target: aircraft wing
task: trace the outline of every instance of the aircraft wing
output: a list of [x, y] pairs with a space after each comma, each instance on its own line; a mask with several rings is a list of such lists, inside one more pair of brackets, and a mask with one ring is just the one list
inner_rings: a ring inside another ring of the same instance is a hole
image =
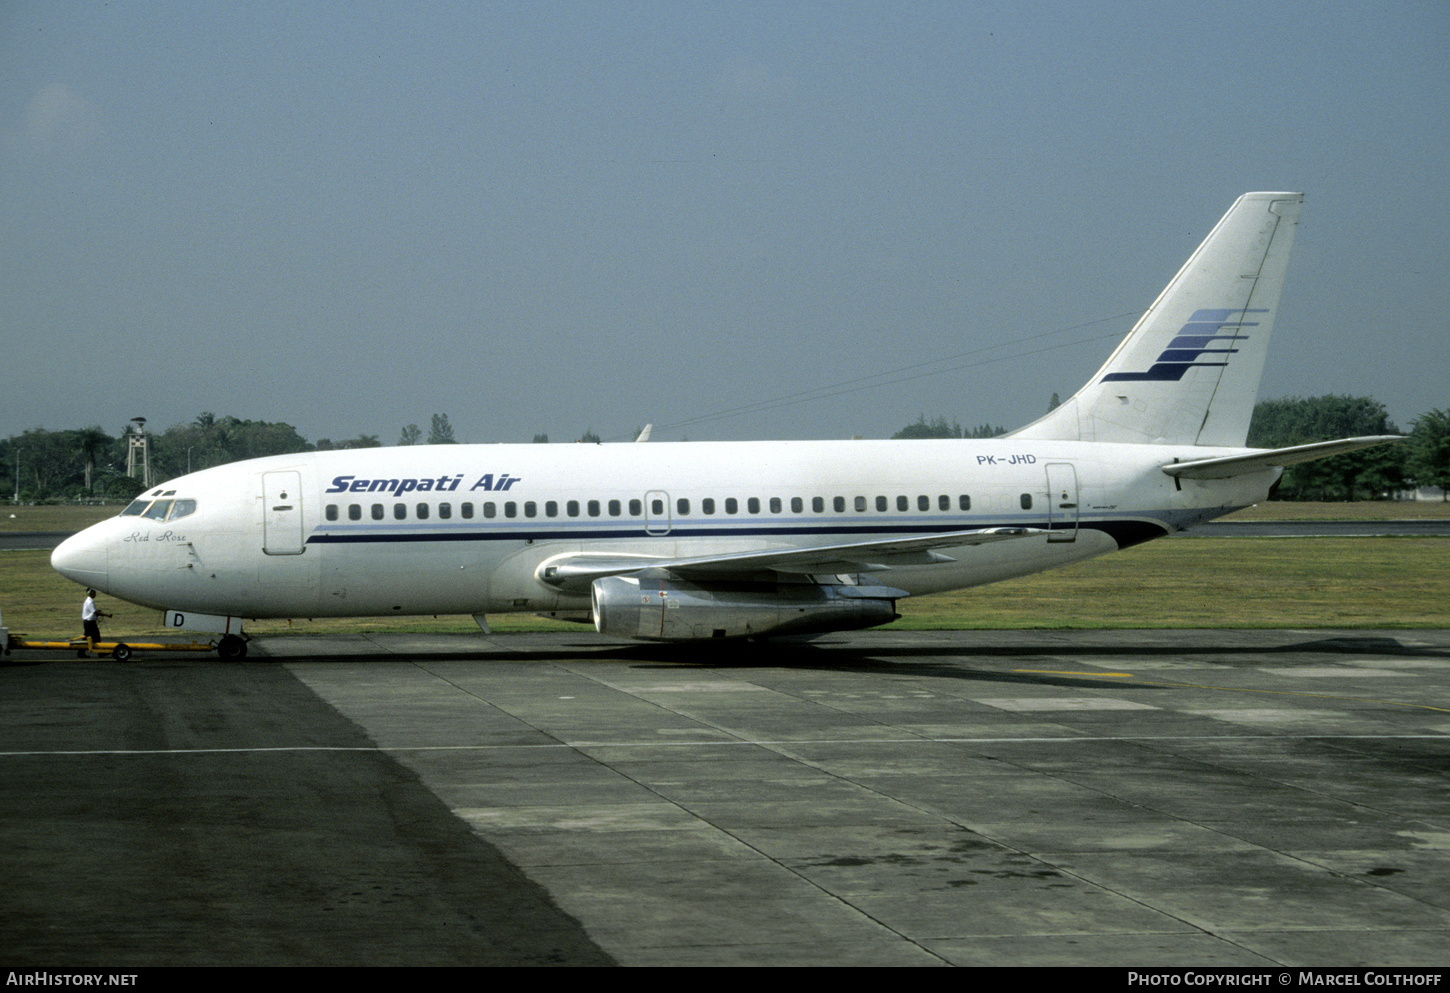
[[579, 592], [586, 591], [595, 579], [661, 569], [681, 577], [716, 578], [766, 571], [800, 574], [835, 574], [880, 571], [911, 565], [926, 565], [953, 560], [937, 550], [960, 546], [971, 546], [1045, 535], [1045, 530], [1029, 528], [991, 528], [876, 540], [834, 545], [769, 549], [680, 558], [580, 553], [567, 554], [544, 561], [537, 572], [539, 580], [561, 589]]
[[1405, 441], [1406, 435], [1356, 437], [1230, 456], [1166, 464], [1161, 467], [1163, 472], [1175, 477], [1212, 479], [1225, 478], [1273, 467], [1280, 467], [1328, 457], [1382, 444]]

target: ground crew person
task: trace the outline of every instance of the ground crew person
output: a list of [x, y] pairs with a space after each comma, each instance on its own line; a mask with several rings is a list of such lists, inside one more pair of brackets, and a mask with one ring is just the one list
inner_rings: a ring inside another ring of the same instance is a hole
[[[94, 650], [101, 637], [98, 622], [98, 617], [111, 617], [111, 614], [99, 611], [95, 602], [96, 590], [88, 588], [86, 597], [83, 603], [81, 612], [84, 634], [90, 649]], [[86, 650], [78, 651], [78, 657], [83, 658], [88, 657]]]

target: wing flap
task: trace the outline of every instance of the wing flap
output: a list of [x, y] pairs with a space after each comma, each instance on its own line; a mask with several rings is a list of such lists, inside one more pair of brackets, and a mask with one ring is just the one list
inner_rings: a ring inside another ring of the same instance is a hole
[[1046, 535], [1046, 530], [1028, 528], [989, 528], [824, 546], [767, 549], [679, 558], [581, 553], [564, 554], [542, 562], [535, 574], [540, 581], [565, 591], [585, 592], [596, 579], [617, 575], [626, 575], [648, 570], [662, 570], [684, 577], [705, 577], [768, 571], [807, 574], [837, 574], [880, 571], [911, 565], [924, 565], [952, 560], [937, 549], [985, 544]]

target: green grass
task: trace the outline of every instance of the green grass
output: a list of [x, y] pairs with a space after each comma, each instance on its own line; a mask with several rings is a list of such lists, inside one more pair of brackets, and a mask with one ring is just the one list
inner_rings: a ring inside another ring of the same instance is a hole
[[1222, 518], [1227, 521], [1375, 520], [1450, 519], [1450, 503], [1439, 501], [1284, 502], [1267, 501], [1244, 509]]
[[46, 505], [12, 505], [0, 506], [0, 532], [77, 531], [120, 513], [129, 501], [100, 506]]
[[[1155, 542], [1068, 567], [994, 585], [900, 601], [901, 619], [891, 626], [906, 629], [1103, 628], [1450, 628], [1450, 538], [1346, 538], [1234, 539], [1201, 538]], [[79, 610], [84, 591], [50, 570], [47, 552], [0, 552], [0, 609], [10, 630], [48, 639], [80, 634]], [[256, 622], [247, 626], [250, 633], [459, 632], [478, 630], [468, 616], [390, 617]], [[101, 596], [101, 608], [117, 615], [103, 624], [104, 635], [164, 634], [158, 613]], [[525, 615], [490, 615], [494, 631], [541, 630], [581, 631], [587, 628]]]
[[1071, 566], [989, 586], [902, 601], [897, 626], [910, 629], [1079, 628], [1125, 628], [1450, 627], [1450, 538], [1350, 538], [1204, 539], [1155, 542]]

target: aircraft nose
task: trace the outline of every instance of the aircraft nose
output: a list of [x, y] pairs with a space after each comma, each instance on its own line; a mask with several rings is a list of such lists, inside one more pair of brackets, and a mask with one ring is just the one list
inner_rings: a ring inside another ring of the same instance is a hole
[[93, 527], [68, 538], [55, 548], [51, 557], [51, 566], [63, 576], [83, 586], [105, 588], [108, 578], [108, 558], [107, 545], [102, 535]]

